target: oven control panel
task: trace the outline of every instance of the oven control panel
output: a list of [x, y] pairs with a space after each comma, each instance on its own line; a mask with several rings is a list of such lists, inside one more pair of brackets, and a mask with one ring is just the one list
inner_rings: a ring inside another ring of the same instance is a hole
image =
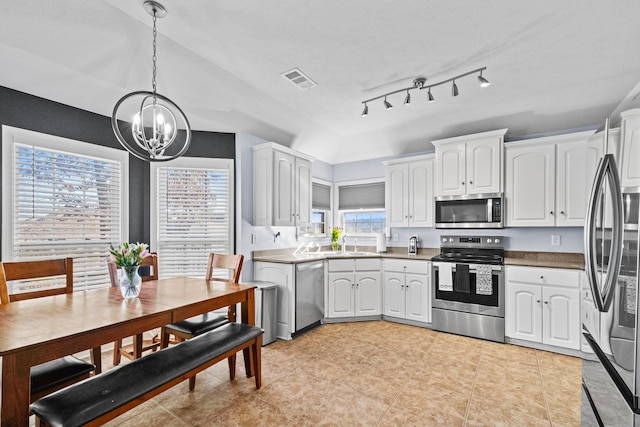
[[504, 248], [504, 236], [462, 236], [458, 235], [454, 236], [444, 235], [440, 239], [440, 244], [441, 248], [451, 247], [460, 248], [495, 248], [497, 249]]

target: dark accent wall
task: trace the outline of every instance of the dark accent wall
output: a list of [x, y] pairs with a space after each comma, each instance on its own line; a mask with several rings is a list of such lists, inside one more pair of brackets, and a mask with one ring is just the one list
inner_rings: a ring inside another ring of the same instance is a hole
[[[0, 124], [114, 148], [123, 149], [113, 134], [110, 117], [94, 113], [0, 86]], [[150, 169], [148, 163], [129, 155], [129, 240], [148, 243], [150, 239]], [[191, 146], [184, 156], [235, 159], [235, 134], [198, 131], [193, 131]], [[0, 165], [2, 155], [0, 149]], [[2, 137], [0, 132], [0, 144]], [[0, 173], [0, 184], [2, 178]]]

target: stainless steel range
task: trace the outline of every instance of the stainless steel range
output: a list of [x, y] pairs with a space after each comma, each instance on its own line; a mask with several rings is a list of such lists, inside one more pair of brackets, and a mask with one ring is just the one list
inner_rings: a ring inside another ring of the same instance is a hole
[[500, 342], [505, 342], [504, 311], [505, 290], [504, 275], [504, 245], [502, 236], [441, 236], [441, 253], [432, 258], [432, 327], [437, 330]]

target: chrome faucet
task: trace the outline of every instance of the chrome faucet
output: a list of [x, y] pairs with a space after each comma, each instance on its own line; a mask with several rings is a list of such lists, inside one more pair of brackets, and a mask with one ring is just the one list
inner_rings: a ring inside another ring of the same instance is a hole
[[346, 235], [343, 235], [342, 237], [342, 241], [341, 252], [344, 253], [346, 252]]
[[354, 248], [353, 252], [357, 252], [358, 251], [357, 246], [357, 239], [358, 238], [354, 237], [354, 241], [353, 246], [354, 244]]

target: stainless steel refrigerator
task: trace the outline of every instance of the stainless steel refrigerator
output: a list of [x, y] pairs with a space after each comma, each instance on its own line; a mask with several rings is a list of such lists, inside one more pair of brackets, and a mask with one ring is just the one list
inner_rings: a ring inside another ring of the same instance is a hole
[[[589, 203], [585, 232], [585, 266], [593, 301], [591, 307], [585, 307], [593, 313], [583, 313], [583, 319], [588, 318], [589, 322], [583, 321], [583, 334], [593, 353], [583, 357], [582, 380], [583, 381], [581, 426], [640, 426], [640, 346], [637, 310], [638, 306], [638, 215], [640, 188], [621, 188], [616, 161], [613, 155], [608, 154], [600, 162]], [[606, 142], [608, 126], [605, 127], [605, 138]]]

